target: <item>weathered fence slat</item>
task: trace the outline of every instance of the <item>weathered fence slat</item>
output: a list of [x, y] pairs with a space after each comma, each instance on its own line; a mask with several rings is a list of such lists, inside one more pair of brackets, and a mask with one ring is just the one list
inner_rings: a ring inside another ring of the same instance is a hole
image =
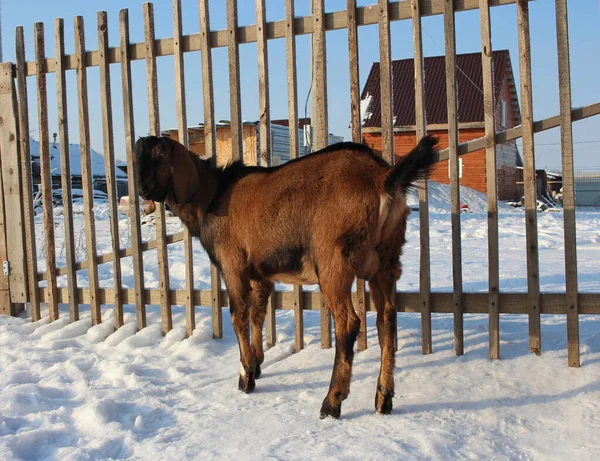
[[556, 17], [558, 58], [561, 131], [564, 230], [567, 322], [568, 352], [568, 363], [570, 367], [580, 367], [580, 360], [578, 298], [577, 253], [574, 180], [573, 145], [571, 109], [571, 90], [567, 0], [556, 0]]
[[497, 179], [496, 146], [494, 138], [495, 134], [495, 123], [493, 70], [489, 0], [480, 0], [480, 23], [482, 50], [482, 70], [484, 101], [484, 114], [486, 149], [486, 173], [488, 218], [487, 222], [488, 232], [488, 252], [489, 318], [489, 359], [499, 359], [499, 247], [498, 230]]
[[[10, 299], [10, 291], [9, 278], [2, 272], [0, 275], [0, 315], [14, 315], [13, 309], [14, 309]], [[4, 207], [0, 211], [0, 260], [7, 260], [6, 233], [5, 218]], [[2, 175], [0, 169], [0, 200], [2, 204], [4, 197], [2, 182]], [[2, 159], [0, 154], [0, 164]]]
[[[428, 185], [426, 180], [419, 180], [418, 184], [420, 231], [420, 294], [422, 298], [421, 305], [422, 353], [427, 354], [432, 352], [431, 298], [430, 289], [429, 258], [429, 221], [428, 198]], [[416, 0], [411, 0], [411, 4], [413, 31], [414, 53], [415, 91], [416, 141], [426, 134], [426, 121], [424, 91], [424, 76], [422, 43], [421, 20], [422, 12], [420, 2]]]
[[16, 61], [18, 92], [19, 132], [21, 155], [21, 170], [23, 190], [23, 201], [25, 244], [27, 265], [28, 293], [31, 310], [32, 321], [40, 320], [40, 303], [38, 289], [37, 260], [37, 251], [35, 243], [35, 233], [33, 199], [32, 171], [31, 162], [29, 120], [28, 109], [27, 80], [25, 72], [25, 48], [23, 27], [19, 26], [16, 30]]
[[538, 355], [541, 353], [540, 315], [539, 302], [540, 295], [539, 278], [539, 268], [536, 187], [534, 145], [533, 114], [531, 64], [529, 22], [529, 6], [527, 1], [519, 0], [517, 6], [517, 19], [521, 97], [522, 111], [521, 109], [523, 135], [522, 142], [523, 150], [526, 227], [527, 262], [529, 304], [529, 328], [530, 350]]
[[[153, 136], [160, 136], [160, 124], [158, 90], [158, 80], [156, 64], [156, 56], [154, 22], [154, 12], [152, 3], [144, 3], [143, 7], [145, 43], [146, 47], [146, 75], [148, 95], [149, 125], [149, 134]], [[162, 333], [166, 335], [172, 328], [172, 311], [168, 296], [170, 289], [168, 262], [168, 254], [166, 240], [165, 208], [163, 203], [155, 203], [155, 227], [157, 246], [157, 269], [162, 296], [160, 301]]]
[[[181, 45], [182, 27], [181, 4], [180, 0], [173, 0], [174, 16], [175, 57], [174, 61], [175, 69], [175, 86], [176, 108], [179, 142], [188, 148], [188, 137], [185, 94], [184, 66], [183, 53]], [[184, 229], [184, 244], [185, 266], [186, 290], [187, 295], [185, 300], [186, 316], [186, 331], [189, 337], [195, 328], [194, 278], [193, 267], [193, 257], [192, 236], [187, 226]]]
[[[311, 107], [311, 116], [314, 116], [315, 120], [311, 120], [311, 125], [316, 127], [316, 133], [313, 137], [312, 129], [310, 143], [312, 149], [314, 143], [317, 149], [325, 148], [329, 144], [328, 129], [328, 115], [326, 49], [326, 35], [324, 5], [324, 0], [315, 0], [313, 3], [313, 18], [314, 22], [313, 45], [313, 66], [314, 64], [313, 84], [315, 95], [316, 107]], [[332, 343], [331, 331], [332, 323], [332, 316], [325, 302], [321, 303], [320, 322], [321, 348], [330, 348]]]
[[[259, 82], [259, 104], [260, 124], [259, 128], [260, 154], [260, 162], [262, 166], [271, 166], [271, 119], [270, 115], [268, 51], [266, 28], [266, 0], [256, 0], [257, 45]], [[266, 321], [266, 338], [267, 348], [271, 348], [276, 342], [276, 314], [273, 301], [273, 296], [271, 296], [267, 304]]]
[[46, 84], [45, 62], [44, 23], [36, 23], [34, 27], [35, 35], [35, 50], [37, 66], [37, 75], [36, 79], [37, 87], [38, 116], [40, 149], [40, 161], [44, 231], [46, 256], [46, 268], [48, 275], [49, 297], [48, 301], [50, 322], [58, 319], [59, 315], [57, 293], [56, 260], [53, 207], [52, 200], [52, 183], [48, 125], [47, 89]]
[[448, 127], [450, 188], [451, 202], [452, 252], [454, 332], [454, 347], [456, 355], [464, 355], [464, 333], [462, 307], [462, 259], [461, 236], [460, 197], [459, 162], [457, 151], [458, 139], [457, 85], [456, 80], [456, 43], [454, 5], [454, 0], [446, 0], [444, 15], [445, 57]]
[[238, 20], [237, 14], [237, 0], [226, 0], [227, 16], [227, 28], [229, 33], [228, 46], [229, 78], [231, 131], [232, 157], [233, 161], [243, 160], [242, 128], [241, 111], [240, 69], [239, 64]]
[[74, 21], [76, 55], [79, 63], [76, 71], [77, 81], [78, 108], [79, 122], [83, 196], [86, 240], [86, 250], [88, 262], [88, 277], [90, 289], [90, 304], [92, 321], [93, 325], [101, 323], [101, 308], [98, 295], [99, 285], [97, 261], [95, 222], [93, 209], [94, 203], [94, 189], [92, 173], [88, 102], [87, 77], [87, 71], [84, 60], [85, 45], [84, 32], [84, 21], [82, 16], [77, 16]]
[[[213, 86], [211, 42], [209, 8], [209, 0], [200, 0], [199, 5], [202, 70], [203, 94], [204, 116], [204, 127], [206, 154], [210, 154], [216, 166], [217, 158], [215, 139], [214, 110], [214, 95]], [[217, 267], [211, 263], [211, 289], [212, 295], [211, 299], [213, 335], [214, 338], [223, 338], [222, 310], [221, 277]]]
[[122, 9], [119, 14], [120, 34], [120, 48], [123, 97], [125, 140], [129, 194], [129, 214], [131, 233], [135, 294], [136, 318], [136, 324], [138, 331], [146, 327], [146, 309], [144, 296], [143, 257], [141, 246], [140, 211], [138, 185], [136, 180], [137, 160], [134, 154], [135, 137], [134, 126], [131, 68], [131, 62], [129, 54], [129, 18], [127, 9]]
[[[100, 71], [100, 87], [103, 135], [104, 161], [109, 208], [109, 212], [111, 239], [111, 247], [114, 254], [120, 254], [119, 214], [118, 210], [116, 182], [116, 171], [114, 149], [114, 144], [110, 66], [108, 58], [108, 20], [106, 12], [97, 12], [98, 45], [101, 54]], [[108, 301], [114, 305], [114, 324], [116, 330], [123, 325], [123, 306], [121, 294], [122, 280], [121, 262], [119, 258], [113, 258], [114, 299]]]
[[[358, 143], [362, 142], [361, 127], [360, 102], [359, 64], [358, 47], [358, 35], [356, 17], [356, 0], [347, 0], [348, 28], [348, 45], [349, 65], [350, 87], [350, 98], [352, 141]], [[357, 349], [360, 351], [367, 349], [367, 342], [366, 325], [367, 321], [366, 314], [368, 308], [366, 292], [365, 281], [357, 278], [356, 280], [357, 292], [357, 303], [355, 307], [357, 314], [361, 321], [359, 333], [357, 339]]]
[[59, 131], [61, 174], [61, 190], [63, 207], [65, 242], [65, 251], [67, 275], [67, 285], [69, 297], [70, 322], [79, 320], [79, 306], [77, 302], [77, 280], [75, 266], [76, 261], [72, 195], [69, 136], [68, 131], [68, 120], [66, 74], [64, 67], [65, 44], [64, 35], [64, 22], [63, 18], [56, 18], [55, 23], [55, 50], [57, 59], [56, 76], [57, 106]]

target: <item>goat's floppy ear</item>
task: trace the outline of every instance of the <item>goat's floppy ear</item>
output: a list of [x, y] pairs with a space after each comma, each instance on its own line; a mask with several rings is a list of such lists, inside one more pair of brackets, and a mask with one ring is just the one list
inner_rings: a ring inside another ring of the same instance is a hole
[[168, 138], [162, 137], [165, 149], [170, 152], [173, 194], [178, 205], [182, 205], [188, 203], [192, 197], [198, 190], [200, 186], [200, 180], [196, 166], [190, 157], [190, 153], [184, 146], [177, 142]]

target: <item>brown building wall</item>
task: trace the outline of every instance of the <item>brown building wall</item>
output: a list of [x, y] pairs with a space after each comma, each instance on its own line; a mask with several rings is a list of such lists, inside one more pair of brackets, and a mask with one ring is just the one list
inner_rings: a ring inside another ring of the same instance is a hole
[[[486, 159], [485, 150], [483, 149], [462, 156], [462, 176], [460, 180], [460, 184], [487, 194], [486, 169]], [[504, 164], [498, 170], [498, 191], [500, 200], [511, 200], [516, 198], [516, 168]], [[395, 134], [394, 150], [397, 162], [412, 150], [416, 144], [416, 134], [412, 132], [399, 132]], [[448, 167], [448, 160], [437, 163], [430, 179], [443, 184], [449, 184]], [[469, 128], [459, 130], [459, 142], [464, 142], [483, 137], [484, 133], [484, 128]], [[363, 142], [378, 152], [382, 152], [381, 137], [380, 133], [364, 133]], [[439, 138], [439, 149], [448, 148], [448, 131], [432, 131], [428, 133]]]

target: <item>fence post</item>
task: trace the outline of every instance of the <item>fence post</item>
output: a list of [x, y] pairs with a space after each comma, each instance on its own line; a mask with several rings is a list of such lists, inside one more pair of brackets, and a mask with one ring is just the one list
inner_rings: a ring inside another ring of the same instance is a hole
[[3, 224], [4, 238], [0, 241], [0, 245], [5, 245], [2, 257], [2, 277], [6, 277], [4, 262], [8, 263], [8, 278], [10, 301], [9, 315], [16, 315], [20, 309], [19, 304], [27, 302], [27, 284], [25, 268], [25, 258], [23, 226], [22, 191], [21, 183], [19, 149], [18, 140], [17, 107], [16, 90], [12, 71], [13, 63], [1, 63], [0, 68], [0, 144], [2, 176], [2, 201], [5, 218], [10, 216], [10, 219], [5, 219]]

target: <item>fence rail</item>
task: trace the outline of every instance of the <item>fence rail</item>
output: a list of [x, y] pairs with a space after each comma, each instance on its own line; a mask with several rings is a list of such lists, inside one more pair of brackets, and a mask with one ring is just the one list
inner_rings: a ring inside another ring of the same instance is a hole
[[[355, 0], [347, 0], [347, 10], [325, 13], [323, 0], [314, 0], [312, 16], [294, 17], [294, 0], [285, 0], [285, 20], [266, 22], [266, 0], [256, 0], [256, 25], [237, 26], [237, 0], [226, 0], [227, 30], [210, 31], [209, 0], [199, 0], [199, 34], [182, 35], [181, 0], [173, 0], [173, 37], [157, 40], [154, 35], [154, 12], [152, 4], [144, 4], [144, 43], [130, 43], [128, 10], [122, 10], [119, 17], [119, 47], [108, 47], [108, 16], [102, 12], [97, 15], [98, 50], [85, 51], [83, 18], [75, 17], [75, 54], [64, 54], [64, 20], [55, 21], [55, 57], [45, 57], [43, 24], [35, 24], [35, 61], [26, 62], [23, 28], [17, 28], [16, 63], [0, 63], [0, 127], [1, 171], [0, 256], [14, 266], [9, 276], [0, 275], [0, 306], [4, 313], [14, 314], [19, 303], [30, 302], [33, 321], [40, 319], [40, 303], [48, 303], [51, 322], [59, 317], [58, 303], [69, 303], [70, 321], [78, 320], [79, 304], [90, 304], [93, 324], [101, 322], [101, 304], [115, 305], [115, 329], [123, 326], [123, 304], [135, 305], [137, 328], [146, 327], [146, 304], [160, 305], [163, 333], [172, 329], [172, 304], [186, 307], [186, 332], [191, 335], [195, 327], [195, 306], [212, 306], [213, 337], [223, 337], [222, 310], [229, 301], [217, 268], [211, 265], [211, 289], [194, 290], [192, 240], [188, 230], [167, 236], [165, 210], [161, 205], [156, 210], [156, 240], [142, 243], [140, 211], [135, 174], [137, 167], [133, 151], [135, 138], [131, 62], [145, 59], [150, 133], [160, 134], [159, 119], [157, 57], [174, 56], [175, 100], [179, 141], [187, 145], [187, 130], [183, 57], [186, 52], [201, 51], [206, 152], [220, 165], [230, 160], [216, 150], [212, 48], [228, 47], [232, 159], [270, 165], [268, 40], [285, 38], [291, 159], [299, 156], [296, 58], [295, 37], [312, 33], [314, 43], [316, 148], [328, 145], [326, 32], [347, 28], [348, 38], [352, 140], [362, 141], [359, 89], [358, 28], [378, 24], [382, 107], [382, 149], [384, 158], [393, 164], [395, 127], [393, 121], [390, 22], [402, 20], [412, 21], [415, 64], [415, 131], [418, 137], [427, 133], [421, 24], [423, 16], [444, 15], [448, 125], [449, 147], [441, 152], [440, 159], [450, 161], [451, 192], [453, 292], [431, 292], [429, 212], [427, 181], [420, 182], [420, 288], [418, 293], [396, 293], [396, 311], [422, 314], [422, 353], [432, 353], [431, 313], [446, 313], [454, 315], [454, 345], [457, 356], [464, 352], [463, 315], [478, 313], [489, 314], [489, 357], [500, 358], [499, 314], [528, 314], [531, 351], [542, 352], [540, 314], [567, 314], [568, 365], [579, 366], [579, 314], [600, 314], [600, 293], [578, 293], [577, 282], [572, 137], [572, 122], [600, 114], [600, 102], [572, 110], [566, 0], [556, 0], [560, 115], [533, 122], [529, 26], [529, 4], [527, 0], [415, 0], [396, 2], [378, 0], [377, 4], [357, 8]], [[560, 126], [563, 165], [566, 292], [559, 294], [540, 293], [533, 134]], [[496, 145], [523, 138], [526, 209], [528, 293], [500, 293], [499, 268]], [[458, 157], [485, 148], [487, 169], [489, 293], [464, 293], [463, 288]], [[459, 11], [480, 9], [485, 137], [460, 144], [456, 91], [456, 52], [455, 17]], [[516, 3], [523, 124], [502, 132], [495, 131], [490, 7]], [[86, 68], [98, 66], [100, 71], [102, 126], [110, 214], [111, 254], [99, 255], [96, 250], [91, 170]], [[69, 142], [66, 103], [66, 74], [75, 70], [82, 159], [87, 258], [77, 263], [75, 257], [68, 149]], [[113, 124], [109, 67], [120, 63], [130, 202], [131, 248], [120, 248], [115, 178]], [[66, 267], [57, 268], [56, 261], [51, 185], [46, 75], [55, 72], [61, 153], [66, 252]], [[260, 155], [243, 159], [239, 56], [240, 44], [257, 42], [258, 79], [260, 114]], [[296, 352], [304, 347], [303, 311], [321, 311], [321, 347], [331, 347], [331, 317], [320, 294], [297, 286], [290, 292], [274, 292], [269, 302], [265, 338], [269, 348], [276, 342], [275, 309], [294, 310]], [[46, 270], [38, 273], [32, 198], [27, 89], [27, 76], [35, 77], [40, 137]], [[167, 246], [179, 242], [184, 243], [186, 289], [170, 289]], [[358, 349], [366, 349], [366, 311], [374, 311], [364, 280], [358, 280], [353, 302], [361, 320]], [[159, 289], [145, 289], [143, 252], [157, 250]], [[113, 262], [114, 288], [99, 288], [97, 265]], [[134, 288], [122, 288], [121, 258], [133, 257]], [[89, 288], [78, 288], [76, 271], [88, 271]], [[68, 288], [57, 288], [57, 277], [67, 275]]]

